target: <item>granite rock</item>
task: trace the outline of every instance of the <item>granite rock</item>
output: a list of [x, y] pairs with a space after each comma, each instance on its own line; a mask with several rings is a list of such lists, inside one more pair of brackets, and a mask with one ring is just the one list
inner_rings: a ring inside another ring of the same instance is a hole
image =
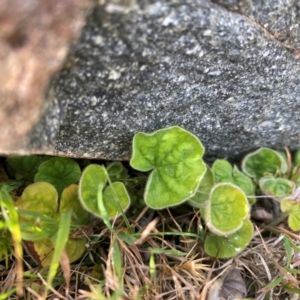
[[46, 112], [27, 137], [27, 143], [23, 148], [29, 152], [55, 154], [79, 157], [126, 160], [130, 157], [132, 136], [139, 131], [148, 132], [174, 125], [180, 126], [196, 134], [205, 146], [207, 159], [219, 157], [234, 157], [262, 146], [281, 149], [285, 146], [295, 149], [299, 148], [300, 103], [299, 20], [300, 7], [296, 0], [267, 0], [261, 8], [257, 0], [191, 0], [187, 1], [179, 0], [114, 0], [106, 1], [102, 0], [89, 16], [81, 36], [71, 49], [65, 65], [53, 82], [50, 89], [54, 93]]

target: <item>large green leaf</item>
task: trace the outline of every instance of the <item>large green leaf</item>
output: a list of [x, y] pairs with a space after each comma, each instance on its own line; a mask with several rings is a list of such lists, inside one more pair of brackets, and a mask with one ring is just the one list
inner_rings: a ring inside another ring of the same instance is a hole
[[220, 183], [215, 185], [210, 194], [209, 199], [205, 208], [204, 218], [208, 227], [213, 233], [224, 236], [232, 233], [238, 230], [242, 225], [244, 220], [249, 213], [248, 202], [246, 196], [241, 189], [234, 185], [229, 183]]
[[255, 187], [251, 179], [247, 176], [241, 172], [240, 172], [236, 166], [235, 165], [233, 169], [229, 162], [225, 160], [218, 159], [213, 163], [212, 168], [212, 172], [213, 172], [216, 183], [231, 183], [238, 186], [238, 187], [242, 189], [244, 193], [248, 196], [253, 196], [255, 193]]
[[259, 185], [261, 190], [264, 194], [281, 201], [283, 199], [292, 193], [293, 190], [295, 186], [294, 182], [291, 181], [283, 178], [275, 178], [272, 176], [265, 176], [267, 177], [262, 177], [259, 181]]
[[153, 170], [148, 179], [144, 197], [148, 206], [155, 209], [160, 209], [180, 204], [195, 194], [201, 179], [205, 172], [206, 167], [202, 159], [204, 148], [196, 136], [179, 127], [176, 126], [165, 129], [159, 130], [151, 134], [142, 133], [138, 133], [134, 136], [133, 143], [133, 153], [130, 162], [131, 166], [136, 169], [142, 171], [148, 171]]
[[[57, 215], [58, 195], [56, 189], [50, 184], [46, 182], [37, 182], [32, 184], [25, 188], [21, 196], [16, 203], [17, 207], [24, 210], [36, 212], [43, 214], [50, 217], [56, 217]], [[34, 218], [23, 215], [19, 217], [25, 221], [33, 221]]]
[[15, 156], [13, 157], [9, 157], [7, 160], [7, 168], [9, 173], [17, 179], [23, 179], [27, 180], [32, 181], [35, 175], [38, 171], [38, 166], [39, 168], [40, 164], [50, 159], [50, 157], [44, 156]]
[[203, 177], [200, 182], [199, 186], [196, 192], [192, 197], [188, 199], [188, 203], [194, 207], [199, 208], [203, 208], [205, 207], [205, 203], [209, 198], [209, 196], [210, 192], [214, 185], [214, 178], [213, 174], [211, 170], [207, 165], [206, 167], [206, 171]]
[[39, 167], [38, 172], [35, 176], [34, 179], [35, 182], [47, 182], [52, 184], [57, 190], [59, 195], [61, 194], [64, 188], [71, 184], [77, 183], [80, 179], [81, 171], [79, 166], [73, 159], [60, 157], [54, 157], [41, 164]]
[[253, 177], [258, 179], [264, 176], [264, 174], [274, 174], [278, 172], [282, 173], [282, 174], [286, 173], [287, 169], [287, 163], [286, 159], [283, 154], [268, 148], [261, 148], [256, 151], [249, 154], [244, 158], [242, 164], [242, 168], [243, 172], [247, 174], [248, 176]]
[[78, 196], [78, 185], [74, 184], [72, 184], [64, 189], [61, 196], [60, 204], [60, 208], [59, 210], [60, 214], [65, 213], [71, 210], [75, 213], [76, 217], [77, 218], [72, 220], [77, 224], [81, 225], [82, 224], [86, 224], [89, 219], [89, 216], [87, 211], [83, 209], [83, 208]]
[[226, 258], [233, 257], [237, 255], [242, 252], [249, 243], [252, 237], [253, 233], [253, 227], [252, 223], [249, 219], [245, 219], [241, 228], [234, 233], [227, 236], [220, 236], [213, 234], [211, 234], [206, 238], [204, 247], [207, 254], [214, 257], [222, 258]]

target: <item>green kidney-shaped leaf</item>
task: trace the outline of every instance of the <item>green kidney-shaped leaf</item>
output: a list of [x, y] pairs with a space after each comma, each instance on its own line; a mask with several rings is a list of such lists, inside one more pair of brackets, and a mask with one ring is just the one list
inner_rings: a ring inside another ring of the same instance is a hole
[[214, 178], [213, 174], [211, 170], [207, 165], [206, 167], [206, 171], [202, 179], [201, 180], [195, 195], [188, 199], [188, 203], [192, 206], [198, 208], [203, 208], [205, 207], [205, 203], [209, 198], [209, 196], [210, 192], [214, 185]]
[[280, 205], [283, 212], [287, 212], [289, 213], [288, 220], [288, 224], [291, 229], [295, 231], [299, 231], [300, 229], [300, 188], [296, 188], [293, 192], [289, 197], [287, 197], [281, 201]]
[[204, 148], [196, 136], [179, 127], [176, 126], [165, 129], [159, 130], [151, 134], [138, 133], [134, 136], [133, 143], [133, 153], [130, 162], [131, 166], [136, 169], [142, 171], [147, 171], [153, 170], [148, 179], [144, 197], [148, 206], [155, 209], [160, 209], [180, 204], [194, 195], [198, 187], [200, 181], [205, 172], [206, 168], [202, 158], [204, 152]]
[[78, 196], [78, 185], [74, 184], [72, 184], [64, 189], [61, 196], [60, 203], [60, 208], [59, 210], [60, 214], [65, 213], [71, 210], [75, 213], [76, 217], [75, 221], [73, 218], [74, 222], [79, 225], [86, 224], [89, 219], [89, 216], [87, 211], [83, 209], [83, 208]]
[[[57, 214], [58, 199], [58, 195], [56, 189], [51, 184], [44, 182], [36, 182], [26, 187], [21, 196], [16, 203], [17, 207], [21, 209], [40, 213], [46, 215], [50, 217], [55, 217]], [[23, 216], [22, 219], [27, 220], [27, 221], [32, 220], [32, 218]]]
[[126, 170], [121, 162], [114, 162], [110, 164], [109, 164], [106, 169], [107, 169], [107, 172], [112, 183], [113, 182], [127, 179], [127, 170]]
[[114, 182], [114, 183], [106, 188], [103, 195], [103, 202], [107, 213], [109, 218], [114, 218], [119, 215], [122, 213], [120, 212], [127, 210], [130, 204], [130, 199], [126, 189], [123, 183], [119, 182]]
[[240, 229], [239, 229], [234, 233], [227, 236], [220, 236], [212, 234], [206, 238], [204, 247], [207, 254], [213, 257], [224, 258], [228, 258], [233, 257], [237, 255], [242, 252], [249, 243], [252, 237], [253, 233], [253, 225], [249, 219], [245, 219]]
[[259, 181], [259, 185], [261, 190], [264, 194], [276, 199], [280, 201], [286, 197], [291, 194], [295, 186], [293, 182], [283, 178], [275, 178], [271, 176], [265, 176], [267, 177], [262, 177]]
[[205, 208], [204, 218], [209, 229], [214, 233], [220, 235], [227, 235], [232, 233], [238, 230], [242, 225], [244, 220], [248, 214], [248, 202], [246, 196], [242, 190], [236, 186], [229, 183], [218, 183], [212, 190], [210, 194], [208, 204]]
[[232, 180], [232, 168], [231, 164], [227, 161], [222, 159], [218, 159], [214, 161], [214, 162], [211, 169], [212, 169], [216, 183], [225, 182], [229, 182], [227, 181]]
[[60, 157], [54, 157], [44, 162], [39, 166], [38, 171], [34, 178], [34, 182], [41, 182], [41, 181], [50, 183], [57, 189], [59, 196], [64, 188], [71, 184], [77, 183], [80, 179], [81, 171], [79, 166], [73, 159]]
[[254, 195], [255, 193], [255, 187], [251, 179], [247, 176], [241, 172], [240, 172], [236, 166], [235, 165], [233, 169], [229, 162], [225, 160], [218, 159], [213, 163], [212, 167], [212, 171], [214, 175], [216, 183], [231, 183], [238, 186], [238, 187], [242, 189], [244, 193], [248, 196]]
[[7, 160], [7, 167], [9, 174], [15, 177], [15, 178], [19, 178], [27, 180], [32, 181], [35, 175], [38, 171], [38, 166], [45, 161], [50, 159], [50, 157], [44, 156], [15, 156], [13, 157], [9, 157]]
[[290, 211], [288, 219], [288, 224], [290, 228], [294, 231], [299, 231], [300, 229], [300, 204], [296, 205], [295, 206], [291, 211]]
[[[84, 171], [81, 178], [79, 186], [79, 198], [82, 204], [86, 210], [92, 213], [98, 217], [102, 218], [101, 212], [99, 209], [98, 196], [97, 196], [99, 187], [102, 191], [107, 183], [107, 177], [106, 170], [102, 166], [91, 164]], [[100, 194], [109, 218], [113, 218], [120, 214], [122, 210], [126, 210], [130, 204], [130, 199], [123, 183], [118, 182], [114, 182], [112, 185], [107, 187], [102, 194]]]
[[259, 179], [267, 173], [274, 174], [278, 171], [283, 174], [287, 172], [287, 162], [283, 154], [268, 148], [261, 148], [256, 151], [249, 154], [244, 158], [242, 164], [242, 168], [243, 172], [247, 174], [248, 176], [253, 177]]
[[107, 177], [105, 169], [101, 166], [95, 164], [91, 164], [84, 170], [80, 181], [79, 188], [79, 198], [84, 208], [88, 211], [99, 217], [101, 217], [98, 206], [97, 196], [99, 184], [103, 189], [107, 182]]
[[113, 162], [111, 163], [106, 167], [108, 175], [111, 177], [112, 176], [117, 175], [121, 173], [122, 173], [122, 172], [124, 168], [123, 164], [120, 162]]

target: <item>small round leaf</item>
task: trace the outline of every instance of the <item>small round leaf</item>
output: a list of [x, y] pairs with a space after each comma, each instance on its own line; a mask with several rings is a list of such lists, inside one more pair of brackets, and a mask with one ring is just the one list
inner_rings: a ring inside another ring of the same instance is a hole
[[123, 183], [119, 182], [114, 182], [114, 183], [106, 188], [103, 195], [103, 202], [109, 218], [114, 218], [119, 215], [121, 214], [121, 210], [124, 211], [129, 207], [130, 203], [130, 199], [126, 189]]
[[210, 194], [209, 199], [205, 208], [205, 212], [204, 217], [207, 225], [210, 230], [214, 233], [220, 235], [227, 235], [232, 233], [238, 230], [242, 225], [245, 218], [248, 214], [248, 202], [246, 196], [241, 189], [236, 186], [229, 183], [218, 183], [212, 190]]
[[241, 172], [240, 172], [236, 166], [235, 165], [233, 169], [229, 162], [225, 160], [218, 159], [213, 163], [212, 170], [216, 183], [231, 183], [238, 186], [238, 187], [242, 189], [244, 193], [248, 196], [251, 196], [255, 194], [255, 187], [251, 179], [247, 176]]
[[287, 212], [289, 213], [288, 220], [288, 224], [290, 228], [294, 231], [299, 231], [300, 229], [300, 204], [299, 200], [300, 194], [299, 188], [294, 191], [294, 192], [291, 196], [287, 197], [281, 201], [280, 205], [282, 212]]
[[242, 165], [242, 169], [244, 173], [251, 177], [260, 179], [265, 173], [274, 174], [279, 171], [283, 174], [287, 172], [287, 163], [285, 158], [283, 154], [268, 148], [261, 148], [256, 151], [249, 154], [243, 159]]
[[253, 225], [249, 219], [245, 219], [241, 228], [234, 233], [230, 235], [226, 236], [220, 236], [213, 234], [210, 235], [206, 238], [204, 247], [207, 254], [213, 257], [224, 258], [228, 258], [233, 257], [237, 255], [242, 252], [249, 243], [252, 237], [253, 233]]
[[36, 182], [41, 182], [41, 181], [50, 183], [57, 189], [59, 196], [64, 188], [71, 184], [76, 183], [79, 181], [81, 173], [80, 167], [73, 159], [60, 157], [55, 157], [48, 160], [40, 165], [38, 173], [35, 175], [34, 180]]
[[101, 217], [98, 206], [97, 194], [99, 185], [103, 188], [106, 184], [107, 180], [107, 176], [105, 171], [103, 167], [95, 164], [91, 164], [84, 170], [80, 181], [79, 188], [79, 198], [84, 208], [88, 211], [99, 217]]
[[200, 181], [205, 172], [206, 168], [202, 160], [204, 149], [197, 137], [183, 129], [176, 126], [165, 129], [159, 130], [151, 134], [139, 133], [134, 136], [133, 143], [133, 153], [130, 162], [131, 166], [136, 169], [142, 171], [147, 171], [153, 170], [148, 179], [145, 192], [145, 201], [149, 207], [156, 209], [160, 209], [180, 204], [194, 195], [198, 187]]
[[286, 197], [291, 194], [295, 186], [294, 182], [288, 180], [283, 178], [275, 178], [271, 176], [266, 176], [268, 177], [262, 177], [259, 181], [259, 185], [261, 190], [264, 194], [272, 197], [280, 201]]

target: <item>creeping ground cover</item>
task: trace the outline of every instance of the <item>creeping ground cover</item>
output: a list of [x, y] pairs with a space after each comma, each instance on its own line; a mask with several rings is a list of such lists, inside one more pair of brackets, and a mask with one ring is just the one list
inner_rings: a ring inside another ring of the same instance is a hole
[[175, 126], [148, 133], [138, 133], [133, 137], [131, 158], [129, 162], [116, 162], [79, 160], [63, 157], [35, 156], [22, 156], [3, 158], [0, 163], [0, 299], [77, 299], [224, 299], [298, 299], [299, 291], [300, 239], [297, 233], [300, 229], [300, 152], [279, 151], [267, 148], [261, 148], [245, 156], [241, 162], [233, 163], [224, 159], [218, 159], [208, 165], [203, 159], [205, 150], [200, 140], [193, 134], [179, 127]]

